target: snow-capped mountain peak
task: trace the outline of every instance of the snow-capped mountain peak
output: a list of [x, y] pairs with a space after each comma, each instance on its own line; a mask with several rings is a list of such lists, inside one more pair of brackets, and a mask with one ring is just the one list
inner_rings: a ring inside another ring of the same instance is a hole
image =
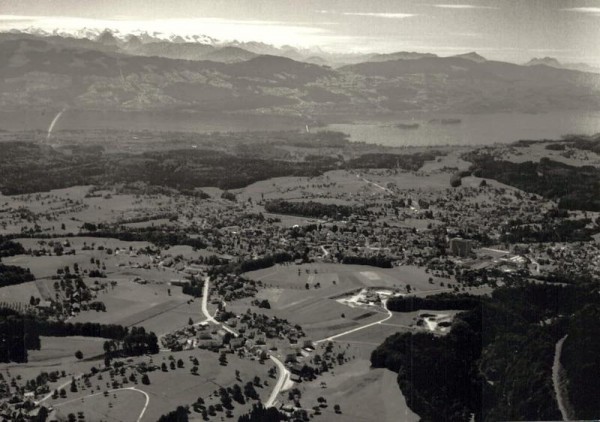
[[184, 35], [168, 33], [164, 33], [155, 31], [135, 30], [125, 33], [115, 28], [92, 28], [70, 29], [58, 28], [51, 30], [30, 26], [26, 28], [18, 30], [11, 30], [10, 33], [21, 33], [39, 36], [57, 36], [84, 39], [99, 40], [112, 37], [119, 42], [127, 42], [132, 36], [136, 37], [143, 43], [166, 41], [174, 43], [190, 43], [213, 44], [219, 44], [218, 40], [212, 37], [201, 34], [194, 34]]

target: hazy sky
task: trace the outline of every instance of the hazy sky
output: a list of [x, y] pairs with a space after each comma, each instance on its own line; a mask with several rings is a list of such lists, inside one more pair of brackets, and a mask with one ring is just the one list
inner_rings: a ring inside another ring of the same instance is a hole
[[0, 0], [0, 30], [32, 26], [46, 29], [109, 28], [123, 31], [142, 30], [181, 34], [203, 34], [223, 40], [258, 41], [279, 45], [286, 44], [303, 47], [318, 46], [325, 50], [338, 52], [397, 51], [424, 51], [447, 55], [476, 51], [489, 58], [521, 62], [534, 57], [552, 56], [566, 62], [582, 61], [596, 64], [600, 63], [600, 0], [438, 0], [252, 0]]

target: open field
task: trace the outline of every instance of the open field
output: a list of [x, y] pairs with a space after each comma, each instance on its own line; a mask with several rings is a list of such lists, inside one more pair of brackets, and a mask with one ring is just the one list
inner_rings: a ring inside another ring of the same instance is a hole
[[[334, 170], [313, 178], [303, 177], [289, 177], [273, 178], [269, 180], [257, 182], [236, 191], [241, 199], [246, 200], [250, 198], [255, 202], [272, 199], [297, 200], [310, 200], [332, 204], [358, 204], [361, 200], [358, 194], [379, 195], [386, 193], [357, 175], [356, 171]], [[401, 176], [411, 177], [409, 173], [402, 172]]]
[[[261, 365], [256, 361], [241, 359], [233, 355], [227, 355], [228, 364], [224, 367], [218, 364], [218, 354], [197, 349], [193, 350], [157, 355], [150, 357], [140, 357], [128, 359], [125, 377], [135, 374], [139, 382], [130, 381], [117, 388], [126, 388], [133, 387], [148, 394], [150, 399], [143, 420], [148, 421], [157, 420], [161, 415], [173, 410], [178, 406], [191, 404], [200, 397], [205, 400], [206, 405], [220, 403], [219, 398], [211, 398], [214, 391], [222, 387], [228, 387], [238, 383], [242, 387], [246, 382], [252, 381], [256, 375], [261, 379], [261, 383], [268, 379], [269, 385], [255, 388], [260, 397], [265, 399], [276, 381], [268, 377], [269, 364]], [[65, 409], [76, 409], [86, 414], [86, 420], [89, 411], [91, 418], [114, 414], [113, 409], [128, 403], [132, 399], [131, 408], [124, 415], [123, 421], [136, 420], [144, 404], [143, 394], [124, 390], [111, 392], [111, 378], [107, 372], [90, 377], [90, 386], [86, 387], [78, 381], [79, 391], [75, 393], [68, 392], [67, 398], [48, 399], [47, 403], [62, 409], [61, 403], [67, 403]], [[182, 359], [185, 367], [163, 371], [159, 369], [148, 373], [150, 385], [139, 383], [140, 374], [132, 368], [142, 362], [158, 364], [166, 363], [170, 367], [170, 355], [175, 361]], [[240, 415], [250, 408], [250, 401], [243, 405], [234, 402], [234, 415]], [[198, 375], [193, 375], [190, 371], [193, 365], [191, 361], [192, 357], [198, 359], [199, 363]], [[118, 375], [113, 378], [121, 383], [123, 376]], [[194, 413], [190, 416], [201, 419], [200, 414]], [[108, 397], [103, 397], [103, 391], [109, 391]], [[236, 370], [239, 371], [239, 379], [236, 379]], [[115, 407], [110, 409], [109, 402]], [[73, 403], [70, 408], [68, 403]]]
[[[440, 288], [440, 281], [446, 284], [447, 280], [434, 277], [424, 271], [425, 269], [414, 266], [403, 266], [388, 269], [368, 266], [322, 263], [291, 265], [278, 265], [268, 268], [245, 273], [246, 277], [256, 280], [260, 280], [268, 287], [287, 289], [305, 289], [305, 283], [314, 284], [321, 281], [320, 297], [329, 294], [340, 294], [350, 290], [365, 287], [397, 288], [403, 290], [410, 284], [413, 292], [423, 292], [432, 291]], [[429, 285], [428, 278], [433, 277], [433, 283]]]
[[[346, 354], [350, 357], [350, 361], [332, 371], [324, 373], [315, 381], [301, 383], [297, 385], [302, 394], [301, 400], [302, 406], [309, 407], [317, 405], [317, 398], [323, 396], [327, 401], [327, 407], [321, 409], [322, 415], [316, 420], [333, 421], [347, 421], [351, 422], [374, 421], [390, 422], [403, 421], [409, 422], [418, 421], [419, 417], [408, 408], [397, 383], [395, 373], [385, 369], [371, 369], [369, 359], [370, 352], [374, 347], [368, 344], [340, 343], [341, 348], [346, 350]], [[337, 404], [341, 407], [341, 414], [336, 414], [332, 408]]]
[[512, 162], [519, 163], [530, 161], [536, 162], [543, 158], [547, 157], [554, 161], [558, 161], [569, 165], [576, 166], [592, 165], [596, 167], [600, 166], [600, 155], [592, 151], [585, 151], [574, 148], [567, 148], [564, 150], [550, 150], [545, 148], [551, 144], [557, 145], [557, 142], [537, 142], [526, 146], [515, 147], [511, 145], [502, 147], [502, 158]]
[[[288, 319], [292, 324], [300, 324], [310, 339], [315, 340], [327, 337], [383, 319], [388, 314], [379, 306], [368, 305], [350, 306], [340, 303], [337, 299], [363, 288], [381, 288], [406, 292], [406, 286], [410, 285], [412, 291], [426, 295], [429, 291], [436, 292], [440, 290], [439, 282], [436, 278], [433, 285], [428, 282], [429, 275], [422, 269], [410, 266], [385, 269], [366, 266], [335, 264], [304, 264], [299, 266], [281, 265], [244, 274], [249, 278], [261, 281], [267, 286], [256, 295], [260, 299], [267, 299], [272, 308], [259, 310], [268, 315]], [[236, 312], [245, 312], [249, 304], [248, 300], [228, 304], [229, 309]], [[391, 330], [383, 329], [386, 333]], [[316, 288], [318, 282], [321, 287]]]
[[[77, 237], [51, 239], [56, 243], [60, 243], [66, 249], [74, 250], [75, 254], [33, 256], [29, 255], [18, 255], [5, 258], [3, 262], [10, 265], [15, 265], [30, 269], [37, 278], [45, 278], [56, 275], [56, 270], [77, 264], [81, 270], [88, 270], [97, 269], [97, 265], [90, 263], [92, 259], [100, 261], [106, 268], [106, 272], [110, 274], [120, 271], [124, 271], [123, 267], [147, 264], [151, 261], [148, 256], [142, 255], [130, 254], [128, 249], [139, 250], [151, 245], [147, 242], [126, 242], [111, 238]], [[25, 249], [39, 250], [43, 249], [52, 250], [46, 239], [25, 238], [15, 240], [22, 244]], [[156, 278], [168, 279], [168, 277], [174, 277], [174, 272], [168, 268], [154, 274]], [[84, 249], [85, 247], [94, 249]]]
[[344, 343], [365, 345], [374, 349], [378, 346], [388, 337], [398, 332], [412, 331], [412, 330], [403, 326], [392, 323], [389, 320], [380, 324], [376, 324], [367, 328], [344, 335], [333, 340], [337, 342]]
[[140, 391], [130, 390], [118, 390], [109, 393], [107, 397], [102, 393], [96, 393], [95, 395], [79, 399], [71, 399], [63, 403], [59, 402], [54, 405], [57, 418], [64, 418], [65, 421], [70, 413], [76, 414], [81, 411], [84, 411], [86, 421], [98, 422], [105, 421], [114, 421], [133, 422], [137, 421], [144, 406], [146, 401], [145, 396]]
[[0, 194], [0, 234], [9, 233], [17, 233], [23, 228], [33, 228], [33, 216], [40, 231], [58, 234], [77, 233], [85, 222], [96, 223], [110, 223], [121, 222], [130, 227], [146, 227], [171, 222], [163, 217], [166, 214], [189, 215], [190, 211], [207, 210], [218, 210], [223, 208], [219, 190], [214, 190], [215, 198], [200, 201], [195, 198], [182, 195], [170, 196], [163, 194], [146, 194], [120, 193], [116, 190], [95, 191], [93, 187], [80, 185], [41, 193], [7, 196]]
[[34, 298], [43, 298], [36, 284], [36, 281], [30, 281], [22, 284], [2, 287], [0, 289], [0, 302], [3, 302], [13, 304], [18, 303], [25, 304], [29, 304], [30, 299], [33, 295]]
[[[166, 283], [150, 283], [142, 285], [126, 279], [120, 279], [114, 288], [110, 286], [106, 292], [99, 292], [97, 299], [105, 303], [108, 312], [84, 311], [72, 318], [72, 322], [97, 322], [107, 324], [117, 324], [125, 326], [132, 326], [136, 325], [143, 326], [149, 331], [154, 331], [158, 335], [186, 325], [190, 317], [195, 320], [201, 317], [199, 300], [188, 304], [191, 297], [181, 293], [181, 287], [170, 286]], [[169, 289], [172, 295], [167, 294]]]
[[[100, 338], [74, 336], [76, 337], [41, 337], [41, 350], [30, 350], [28, 362], [24, 364], [4, 363], [0, 364], [0, 371], [5, 377], [9, 374], [12, 376], [20, 375], [25, 380], [34, 378], [42, 371], [51, 372], [49, 371], [64, 370], [68, 376], [77, 374], [83, 371], [87, 371], [92, 365], [97, 365], [97, 361], [89, 361], [86, 359], [103, 354], [103, 345], [106, 339]], [[78, 349], [83, 353], [83, 359], [79, 360], [74, 355]], [[63, 382], [68, 379], [63, 379], [58, 382]]]
[[68, 362], [75, 361], [74, 352], [80, 350], [83, 354], [83, 359], [97, 356], [104, 353], [103, 348], [104, 339], [93, 337], [82, 337], [77, 336], [73, 337], [41, 337], [42, 349], [38, 351], [34, 350], [29, 353], [29, 362], [35, 364], [59, 361], [64, 361]]

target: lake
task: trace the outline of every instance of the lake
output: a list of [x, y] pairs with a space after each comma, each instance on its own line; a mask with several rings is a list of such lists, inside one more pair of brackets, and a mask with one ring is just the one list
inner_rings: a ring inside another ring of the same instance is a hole
[[508, 143], [523, 139], [557, 139], [566, 134], [580, 134], [589, 135], [600, 133], [600, 112], [552, 112], [540, 114], [508, 113], [482, 114], [472, 115], [400, 116], [397, 120], [385, 122], [365, 122], [349, 124], [332, 124], [327, 126], [328, 129], [348, 133], [353, 141], [358, 142], [375, 143], [390, 146], [403, 146], [458, 145], [488, 145], [496, 143]]
[[[331, 124], [326, 129], [341, 131], [350, 134], [351, 140], [394, 146], [422, 146], [450, 144], [455, 145], [476, 145], [513, 142], [520, 139], [556, 139], [568, 133], [589, 134], [600, 133], [600, 112], [577, 112], [573, 111], [537, 114], [509, 113], [460, 115], [452, 114], [400, 115], [382, 122], [377, 121]], [[68, 109], [56, 123], [55, 130], [72, 129], [82, 130], [105, 129], [196, 132], [263, 130], [304, 130], [306, 122], [301, 116], [246, 115], [229, 115], [222, 113], [187, 113], [179, 111], [157, 111], [135, 112], [82, 110]], [[15, 130], [46, 130], [59, 110], [0, 112], [0, 129]], [[453, 118], [457, 123], [447, 122]], [[313, 128], [310, 130], [321, 130], [324, 128]]]

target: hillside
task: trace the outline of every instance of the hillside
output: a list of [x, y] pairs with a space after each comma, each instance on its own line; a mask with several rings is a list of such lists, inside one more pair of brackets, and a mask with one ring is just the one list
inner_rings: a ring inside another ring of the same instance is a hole
[[509, 111], [516, 112], [538, 112], [564, 110], [597, 110], [600, 106], [600, 75], [545, 66], [524, 66], [486, 60], [474, 53], [452, 57], [439, 57], [414, 53], [401, 53], [373, 57], [374, 61], [344, 66], [335, 70], [328, 67], [304, 62], [277, 55], [258, 55], [249, 48], [235, 47], [216, 47], [209, 44], [161, 41], [144, 43], [134, 37], [120, 42], [110, 35], [94, 41], [56, 36], [44, 38], [26, 34], [3, 34], [0, 38], [0, 85], [3, 94], [0, 98], [0, 111], [39, 108], [59, 110], [65, 107], [93, 110], [176, 110], [256, 113], [293, 116], [301, 115], [322, 118], [364, 116], [375, 117], [401, 111], [447, 111], [469, 113]]

